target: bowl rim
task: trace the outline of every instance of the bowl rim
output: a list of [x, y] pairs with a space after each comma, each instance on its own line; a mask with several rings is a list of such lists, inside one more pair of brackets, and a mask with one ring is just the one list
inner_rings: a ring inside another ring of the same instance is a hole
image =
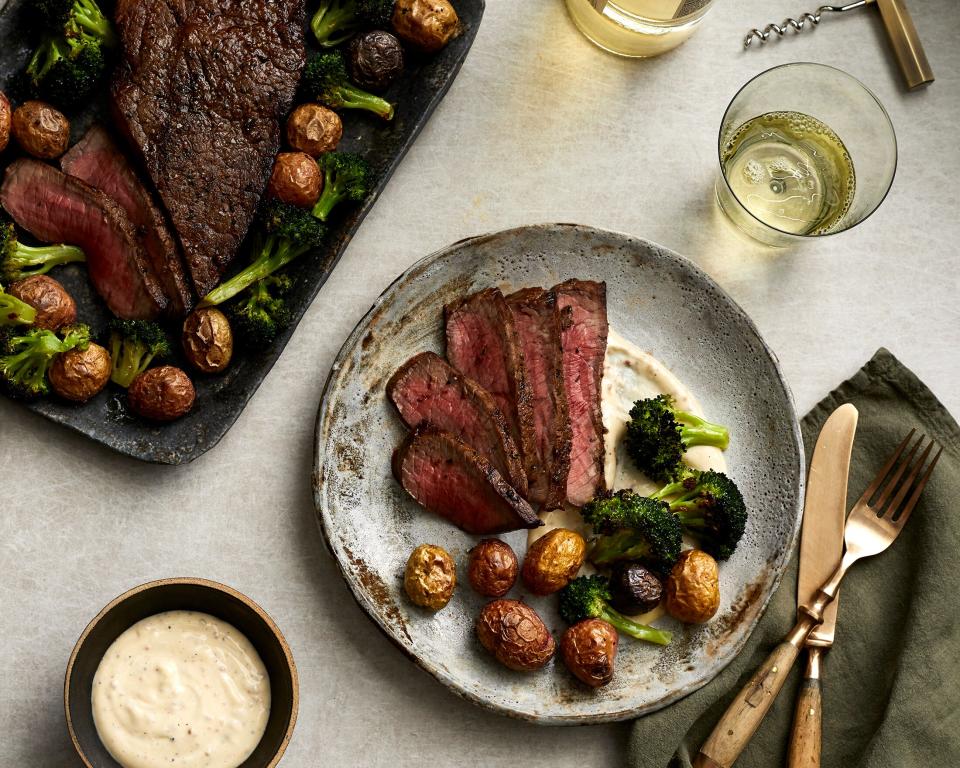
[[86, 626], [73, 647], [66, 668], [64, 680], [64, 709], [68, 731], [75, 751], [86, 768], [95, 768], [83, 750], [74, 727], [70, 709], [70, 687], [74, 666], [80, 651], [90, 635], [106, 614], [122, 603], [135, 595], [160, 587], [174, 585], [186, 585], [202, 587], [223, 593], [238, 600], [255, 613], [279, 642], [291, 677], [292, 704], [290, 717], [281, 743], [265, 768], [275, 768], [289, 745], [298, 716], [299, 706], [299, 683], [297, 670], [290, 646], [278, 626], [262, 607], [252, 599], [230, 586], [214, 581], [198, 577], [171, 577], [146, 582], [124, 592], [106, 604]]

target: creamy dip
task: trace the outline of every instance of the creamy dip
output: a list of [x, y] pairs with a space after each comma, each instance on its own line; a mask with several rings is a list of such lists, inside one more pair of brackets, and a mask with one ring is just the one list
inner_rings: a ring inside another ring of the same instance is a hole
[[205, 613], [189, 611], [168, 611], [141, 620], [122, 633], [107, 650], [95, 673], [92, 696], [93, 714], [98, 735], [110, 754], [125, 768], [194, 767], [201, 768], [236, 768], [252, 753], [264, 733], [270, 710], [270, 681], [264, 664], [247, 638], [228, 623]]

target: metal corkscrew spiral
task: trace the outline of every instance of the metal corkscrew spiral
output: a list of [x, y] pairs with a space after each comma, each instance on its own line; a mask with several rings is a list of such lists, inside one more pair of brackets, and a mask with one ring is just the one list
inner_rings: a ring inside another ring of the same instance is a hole
[[755, 28], [750, 31], [744, 39], [744, 48], [749, 48], [755, 38], [759, 40], [760, 44], [764, 44], [774, 32], [779, 37], [783, 37], [791, 28], [797, 33], [802, 32], [806, 25], [815, 26], [820, 23], [822, 14], [830, 12], [837, 13], [856, 9], [869, 4], [875, 0], [856, 0], [843, 6], [829, 5], [820, 6], [814, 13], [801, 13], [798, 18], [787, 18], [780, 24], [773, 23], [769, 24], [762, 30]]

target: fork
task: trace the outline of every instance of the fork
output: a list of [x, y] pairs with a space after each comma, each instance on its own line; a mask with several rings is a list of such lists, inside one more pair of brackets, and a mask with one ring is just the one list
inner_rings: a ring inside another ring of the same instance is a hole
[[915, 428], [904, 439], [851, 510], [844, 528], [845, 551], [840, 565], [818, 592], [812, 604], [801, 608], [803, 615], [781, 644], [776, 647], [727, 709], [692, 763], [694, 768], [731, 768], [760, 724], [782, 687], [808, 635], [823, 619], [823, 611], [836, 595], [841, 581], [848, 570], [858, 560], [881, 553], [891, 545], [903, 529], [943, 451], [942, 446], [928, 463], [930, 455], [936, 443], [931, 439], [917, 459], [917, 454], [926, 439], [923, 434], [914, 442]]

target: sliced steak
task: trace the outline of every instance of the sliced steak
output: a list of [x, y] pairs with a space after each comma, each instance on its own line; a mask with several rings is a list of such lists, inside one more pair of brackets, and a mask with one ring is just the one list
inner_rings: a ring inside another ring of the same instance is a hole
[[562, 362], [560, 317], [554, 292], [538, 288], [528, 288], [506, 296], [522, 346], [525, 371], [530, 393], [537, 457], [533, 467], [528, 468], [529, 493], [526, 497], [550, 510], [562, 506], [566, 498], [567, 477], [569, 468], [571, 440]]
[[460, 374], [438, 355], [432, 352], [424, 352], [410, 359], [393, 375], [387, 385], [387, 393], [408, 426], [414, 428], [425, 422], [456, 435], [489, 461], [502, 477], [522, 495], [527, 495], [527, 481], [519, 451], [509, 434], [509, 428], [505, 418], [490, 394], [476, 383]]
[[576, 506], [582, 506], [605, 487], [604, 472], [604, 431], [601, 414], [601, 384], [608, 331], [605, 282], [570, 280], [554, 287], [560, 316], [564, 379], [571, 433], [570, 465], [567, 480], [567, 501]]
[[124, 50], [111, 88], [116, 122], [139, 153], [177, 233], [198, 294], [205, 295], [219, 282], [243, 241], [269, 177], [280, 142], [280, 119], [291, 106], [304, 60], [304, 0], [118, 0], [115, 17]]
[[140, 181], [133, 167], [103, 126], [95, 125], [61, 158], [60, 164], [63, 172], [78, 178], [112, 198], [124, 209], [137, 229], [140, 241], [150, 260], [151, 266], [170, 302], [169, 312], [172, 316], [183, 317], [193, 306], [192, 291], [186, 279], [182, 262], [175, 240], [153, 198]]
[[543, 524], [528, 503], [508, 484], [487, 460], [465, 443], [452, 435], [429, 425], [421, 425], [409, 435], [393, 456], [393, 473], [408, 493], [426, 509], [447, 519], [468, 533], [484, 535], [535, 527]]
[[78, 246], [85, 251], [88, 272], [94, 287], [114, 314], [124, 319], [155, 319], [166, 305], [166, 299], [150, 270], [148, 260], [137, 239], [136, 229], [123, 209], [111, 198], [76, 178], [65, 174], [52, 166], [32, 159], [20, 159], [8, 166], [0, 193], [0, 202], [17, 224], [43, 242], [63, 242]]
[[512, 437], [520, 449], [526, 471], [537, 473], [539, 469], [532, 409], [523, 360], [522, 348], [510, 309], [499, 289], [490, 288], [468, 296], [445, 307], [446, 345], [447, 358], [454, 367], [489, 391], [508, 420]]

